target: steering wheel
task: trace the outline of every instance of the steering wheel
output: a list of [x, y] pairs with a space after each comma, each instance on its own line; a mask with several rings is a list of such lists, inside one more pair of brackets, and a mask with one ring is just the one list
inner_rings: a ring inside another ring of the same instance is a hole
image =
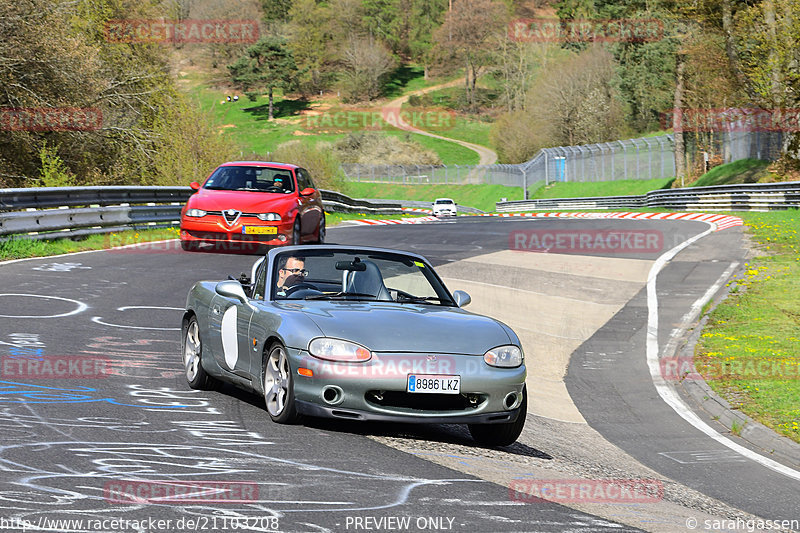
[[289, 297], [292, 294], [300, 290], [305, 289], [319, 290], [317, 287], [309, 283], [302, 282], [285, 289], [285, 297]]

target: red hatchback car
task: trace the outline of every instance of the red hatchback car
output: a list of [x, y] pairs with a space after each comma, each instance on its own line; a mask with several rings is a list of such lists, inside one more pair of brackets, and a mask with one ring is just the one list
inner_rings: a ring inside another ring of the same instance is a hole
[[314, 185], [308, 171], [295, 165], [279, 163], [249, 161], [224, 163], [212, 172], [203, 185], [193, 181], [191, 187], [196, 190], [182, 209], [180, 239], [183, 250], [196, 250], [209, 245], [217, 251], [260, 252], [263, 247], [310, 242], [323, 243], [325, 238], [325, 215], [320, 193]]

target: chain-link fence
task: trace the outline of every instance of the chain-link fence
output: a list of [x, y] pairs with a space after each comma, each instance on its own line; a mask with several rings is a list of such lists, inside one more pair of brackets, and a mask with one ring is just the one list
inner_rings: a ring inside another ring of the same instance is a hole
[[511, 186], [522, 186], [524, 178], [522, 165], [495, 164], [491, 165], [378, 165], [342, 164], [347, 181], [406, 184], [497, 184]]
[[[556, 182], [585, 182], [642, 179], [667, 179], [675, 176], [674, 135], [663, 135], [576, 146], [563, 146], [542, 149], [534, 158], [522, 164], [468, 165], [376, 165], [346, 164], [342, 165], [347, 181], [407, 184], [494, 184], [527, 188], [528, 192], [540, 186]], [[771, 160], [780, 156], [783, 139], [781, 132], [737, 131], [707, 133], [684, 133], [687, 169], [704, 171], [711, 166], [747, 158]]]
[[780, 131], [736, 131], [733, 124], [730, 131], [696, 132], [684, 132], [684, 141], [688, 173], [697, 175], [706, 172], [710, 167], [743, 159], [749, 159], [774, 160], [779, 158], [783, 149], [784, 133]]
[[496, 184], [509, 186], [534, 188], [539, 184], [561, 181], [602, 181], [626, 179], [652, 179], [675, 176], [672, 136], [663, 136], [578, 146], [566, 146], [542, 149], [532, 160], [522, 164], [466, 165], [378, 165], [342, 164], [347, 181], [408, 184]]

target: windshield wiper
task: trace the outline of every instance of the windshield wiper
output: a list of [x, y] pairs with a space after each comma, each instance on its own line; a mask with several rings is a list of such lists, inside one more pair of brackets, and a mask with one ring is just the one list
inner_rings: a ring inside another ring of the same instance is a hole
[[411, 302], [418, 303], [434, 301], [442, 302], [446, 301], [439, 297], [430, 296], [426, 297], [418, 296], [408, 296], [401, 294], [397, 294], [397, 302]]
[[350, 296], [363, 297], [368, 297], [371, 299], [376, 299], [376, 296], [373, 294], [354, 292], [348, 292], [345, 291], [331, 294], [326, 294], [310, 295], [303, 298], [306, 300], [329, 299], [340, 298], [345, 298]]

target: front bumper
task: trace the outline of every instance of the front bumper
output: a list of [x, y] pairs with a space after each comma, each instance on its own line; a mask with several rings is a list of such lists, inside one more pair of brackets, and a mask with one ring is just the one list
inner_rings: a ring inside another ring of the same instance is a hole
[[[515, 368], [498, 368], [487, 365], [481, 356], [440, 354], [433, 355], [413, 353], [378, 353], [367, 363], [340, 363], [320, 360], [301, 350], [289, 349], [289, 354], [294, 383], [294, 394], [300, 411], [315, 416], [362, 420], [443, 423], [507, 423], [516, 420], [526, 376], [525, 365]], [[460, 394], [423, 394], [406, 392], [409, 374], [457, 375], [461, 377]], [[313, 373], [313, 377], [297, 373], [302, 368]]]
[[408, 423], [453, 424], [483, 424], [512, 423], [516, 421], [521, 409], [518, 407], [511, 411], [499, 413], [468, 414], [445, 416], [430, 416], [422, 417], [405, 414], [401, 415], [364, 411], [319, 405], [311, 402], [296, 400], [296, 406], [299, 413], [306, 415], [327, 418], [334, 418], [351, 420]]
[[[226, 225], [220, 216], [208, 216], [199, 218], [185, 217], [181, 220], [180, 240], [185, 243], [207, 244], [228, 249], [246, 251], [257, 246], [278, 246], [292, 243], [293, 221], [269, 223], [257, 220], [247, 220], [238, 222], [232, 226]], [[261, 228], [275, 228], [271, 234], [249, 234], [244, 232], [245, 226]]]

